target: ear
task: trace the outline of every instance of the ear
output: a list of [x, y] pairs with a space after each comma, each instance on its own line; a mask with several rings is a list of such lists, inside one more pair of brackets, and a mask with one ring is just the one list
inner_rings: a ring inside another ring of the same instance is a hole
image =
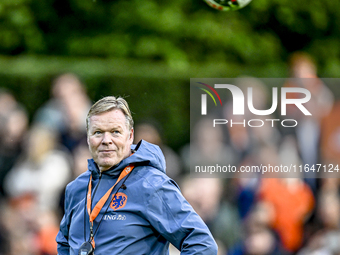
[[130, 141], [132, 145], [134, 138], [134, 128], [131, 128], [130, 133], [129, 141]]

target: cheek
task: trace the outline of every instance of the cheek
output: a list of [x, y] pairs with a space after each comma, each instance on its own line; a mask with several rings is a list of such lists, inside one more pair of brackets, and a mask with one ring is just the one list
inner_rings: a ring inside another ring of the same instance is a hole
[[99, 143], [95, 140], [97, 139], [89, 139], [88, 142], [90, 150], [94, 150], [98, 147]]
[[126, 147], [130, 148], [133, 141], [133, 137], [129, 135], [126, 139], [125, 144]]

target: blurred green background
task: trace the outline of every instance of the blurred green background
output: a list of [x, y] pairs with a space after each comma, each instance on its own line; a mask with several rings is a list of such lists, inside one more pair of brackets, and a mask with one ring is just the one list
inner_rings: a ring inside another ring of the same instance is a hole
[[152, 118], [157, 120], [161, 125], [166, 143], [176, 150], [189, 141], [189, 90], [190, 78], [201, 78], [236, 77], [243, 75], [274, 78], [288, 76], [287, 59], [292, 52], [305, 51], [315, 59], [320, 77], [338, 78], [340, 73], [340, 1], [328, 0], [295, 0], [254, 0], [244, 9], [234, 12], [220, 12], [211, 8], [201, 0], [176, 0], [170, 1], [150, 0], [0, 0], [0, 87], [7, 87], [27, 109], [31, 118], [36, 110], [50, 97], [51, 80], [57, 75], [64, 72], [73, 72], [80, 76], [86, 87], [91, 100], [95, 101], [104, 96], [113, 94], [127, 97], [136, 122]]

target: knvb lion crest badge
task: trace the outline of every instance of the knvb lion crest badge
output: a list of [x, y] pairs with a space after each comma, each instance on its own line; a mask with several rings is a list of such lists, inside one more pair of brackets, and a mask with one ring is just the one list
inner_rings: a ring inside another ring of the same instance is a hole
[[125, 207], [127, 200], [127, 195], [121, 192], [118, 192], [114, 198], [111, 204], [110, 205], [111, 208], [115, 211], [124, 207]]

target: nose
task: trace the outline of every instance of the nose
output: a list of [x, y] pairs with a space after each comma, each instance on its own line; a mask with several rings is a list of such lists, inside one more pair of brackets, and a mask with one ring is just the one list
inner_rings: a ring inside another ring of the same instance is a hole
[[112, 144], [112, 141], [110, 132], [104, 132], [102, 142], [102, 144], [106, 145], [111, 144]]

